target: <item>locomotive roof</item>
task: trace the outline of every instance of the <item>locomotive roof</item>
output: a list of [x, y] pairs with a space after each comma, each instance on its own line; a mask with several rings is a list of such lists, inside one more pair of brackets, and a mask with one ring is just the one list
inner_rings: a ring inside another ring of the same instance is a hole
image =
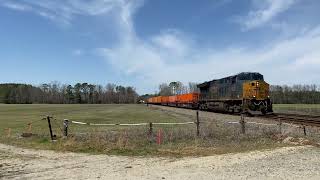
[[262, 76], [262, 80], [263, 79], [263, 75], [257, 72], [242, 72], [235, 75], [226, 77], [220, 79], [216, 79], [209, 81], [207, 81], [203, 83], [197, 85], [198, 88], [209, 86], [211, 82], [220, 81], [218, 80], [227, 79], [231, 79], [235, 78], [239, 76], [244, 77], [248, 77], [250, 75], [258, 75]]

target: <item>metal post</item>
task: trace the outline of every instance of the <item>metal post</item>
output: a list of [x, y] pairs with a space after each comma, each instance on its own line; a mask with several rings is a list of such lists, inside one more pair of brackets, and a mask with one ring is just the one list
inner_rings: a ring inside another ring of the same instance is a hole
[[68, 119], [64, 119], [63, 125], [64, 127], [64, 136], [67, 137], [68, 135], [68, 128], [69, 120]]
[[199, 117], [199, 113], [200, 112], [196, 111], [196, 131], [198, 138], [200, 135], [200, 124]]
[[54, 138], [51, 125], [51, 119], [50, 121], [51, 117], [49, 116], [47, 116], [48, 125], [49, 127], [50, 135], [52, 142], [54, 139]]

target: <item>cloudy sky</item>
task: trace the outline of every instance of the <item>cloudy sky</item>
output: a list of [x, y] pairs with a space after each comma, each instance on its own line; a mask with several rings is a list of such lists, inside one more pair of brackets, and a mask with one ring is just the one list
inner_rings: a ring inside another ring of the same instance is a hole
[[315, 0], [163, 0], [28, 0], [0, 0], [0, 59], [1, 63], [0, 78], [0, 83], [13, 82], [37, 84], [54, 81], [65, 83], [83, 82], [105, 84], [109, 82], [137, 87], [138, 93], [152, 93], [156, 91], [159, 83], [175, 81], [189, 82], [201, 82], [234, 74], [245, 71], [258, 71], [264, 75], [266, 81], [272, 84], [302, 84], [311, 83], [320, 84], [320, 1]]

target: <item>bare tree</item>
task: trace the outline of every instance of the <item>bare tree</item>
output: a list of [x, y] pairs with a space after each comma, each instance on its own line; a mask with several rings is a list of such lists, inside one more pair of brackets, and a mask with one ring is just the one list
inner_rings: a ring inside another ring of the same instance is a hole
[[172, 87], [171, 87], [167, 84], [165, 83], [163, 83], [159, 85], [159, 95], [164, 96], [168, 96], [172, 95]]

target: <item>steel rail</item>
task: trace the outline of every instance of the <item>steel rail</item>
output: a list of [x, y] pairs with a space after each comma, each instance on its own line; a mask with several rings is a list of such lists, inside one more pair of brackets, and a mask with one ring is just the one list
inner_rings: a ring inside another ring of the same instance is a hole
[[313, 126], [320, 127], [320, 116], [316, 115], [312, 115], [296, 114], [289, 114], [281, 113], [277, 113], [275, 114], [263, 116], [258, 116], [261, 118], [267, 119], [271, 119], [276, 121], [289, 122], [289, 123], [302, 125], [309, 126]]

